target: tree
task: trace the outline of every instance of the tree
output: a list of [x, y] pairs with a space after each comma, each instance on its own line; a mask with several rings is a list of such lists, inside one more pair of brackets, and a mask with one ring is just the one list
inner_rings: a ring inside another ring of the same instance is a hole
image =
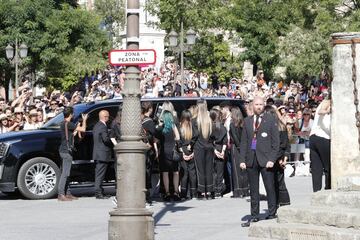
[[[79, 76], [72, 78], [68, 76], [81, 74], [69, 65], [79, 58], [73, 52], [83, 52], [86, 57], [81, 59], [84, 65], [92, 62], [92, 68], [96, 69], [100, 63], [104, 63], [104, 58], [102, 54], [108, 51], [109, 47], [105, 32], [100, 29], [100, 18], [95, 13], [86, 11], [67, 4], [57, 5], [58, 1], [57, 2], [46, 0], [0, 0], [0, 17], [4, 20], [0, 22], [0, 44], [3, 50], [9, 42], [14, 42], [16, 37], [21, 42], [27, 43], [29, 50], [28, 57], [26, 63], [32, 73], [43, 72], [45, 77], [42, 82], [45, 86], [49, 84], [48, 79], [53, 79], [52, 83], [59, 87], [70, 86], [76, 83]], [[0, 52], [0, 69], [9, 69], [9, 65], [5, 58], [4, 53]], [[7, 80], [11, 75], [7, 71]]]
[[302, 1], [291, 0], [283, 1], [274, 1], [256, 0], [252, 1], [244, 0], [233, 0], [228, 6], [228, 22], [232, 24], [226, 27], [235, 30], [242, 39], [241, 46], [246, 48], [246, 51], [240, 56], [244, 60], [249, 60], [255, 67], [259, 66], [265, 70], [267, 76], [271, 77], [275, 67], [279, 62], [279, 55], [276, 51], [279, 43], [279, 38], [286, 35], [292, 23], [300, 22], [301, 17], [301, 13], [293, 8], [301, 9], [308, 0]]
[[182, 1], [174, 0], [149, 0], [147, 3], [146, 8], [151, 14], [159, 18], [159, 22], [154, 22], [153, 24], [169, 32], [173, 29], [178, 32], [180, 31], [180, 22], [182, 21], [184, 25], [184, 29], [192, 28], [199, 31], [203, 30], [207, 30], [210, 28], [215, 28], [221, 25], [224, 18], [223, 10], [224, 6], [222, 1], [214, 0], [180, 0]]
[[109, 33], [111, 42], [116, 45], [121, 43], [120, 34], [119, 36], [120, 31], [124, 29], [125, 21], [125, 4], [124, 0], [96, 0], [95, 3], [95, 9], [98, 14], [102, 17], [102, 21], [105, 27]]

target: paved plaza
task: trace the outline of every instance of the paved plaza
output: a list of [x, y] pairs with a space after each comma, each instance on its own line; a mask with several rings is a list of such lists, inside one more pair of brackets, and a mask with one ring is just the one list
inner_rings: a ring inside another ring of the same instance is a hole
[[[51, 240], [106, 240], [109, 216], [108, 212], [115, 207], [111, 200], [96, 200], [92, 195], [92, 188], [75, 189], [74, 193], [82, 196], [79, 200], [70, 202], [59, 202], [55, 199], [47, 200], [27, 200], [0, 195], [0, 240], [38, 240], [42, 239]], [[215, 200], [193, 200], [177, 203], [155, 202], [151, 209], [154, 213], [155, 229], [155, 240], [216, 240], [225, 239], [230, 240], [247, 239], [247, 228], [241, 228], [240, 223], [247, 219], [250, 209], [250, 203], [245, 199], [234, 199], [226, 197]], [[291, 197], [292, 205], [297, 206], [309, 206], [312, 190], [310, 177], [293, 177], [286, 180]], [[261, 209], [267, 208], [266, 202], [262, 201]], [[108, 192], [114, 191], [111, 187]]]

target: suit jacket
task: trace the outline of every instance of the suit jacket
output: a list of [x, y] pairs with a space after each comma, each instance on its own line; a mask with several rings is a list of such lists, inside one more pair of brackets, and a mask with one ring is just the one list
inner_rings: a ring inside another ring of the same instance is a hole
[[94, 126], [93, 131], [93, 144], [94, 142], [93, 151], [93, 159], [99, 161], [106, 162], [111, 161], [112, 149], [113, 145], [110, 139], [107, 126], [103, 123], [100, 121]]
[[267, 162], [270, 161], [275, 163], [276, 162], [279, 149], [280, 140], [279, 139], [279, 133], [277, 121], [272, 115], [264, 114], [257, 132], [257, 142], [255, 151], [251, 149], [252, 140], [254, 136], [254, 116], [249, 117], [245, 118], [244, 126], [243, 128], [240, 146], [240, 163], [246, 163], [246, 166], [250, 168], [253, 167], [254, 162], [255, 158], [255, 152], [260, 167], [265, 167]]

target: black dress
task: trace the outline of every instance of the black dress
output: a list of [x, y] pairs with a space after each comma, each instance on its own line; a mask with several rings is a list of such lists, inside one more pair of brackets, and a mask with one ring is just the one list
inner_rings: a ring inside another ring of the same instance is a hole
[[[190, 197], [194, 197], [196, 194], [197, 185], [196, 176], [196, 171], [194, 157], [193, 159], [186, 161], [183, 158], [180, 162], [181, 176], [182, 174], [181, 181], [181, 197], [183, 198], [187, 198], [189, 190], [190, 190]], [[188, 156], [192, 154], [193, 152], [194, 139], [186, 140], [181, 136], [180, 137], [180, 146], [183, 152]]]
[[231, 145], [232, 167], [233, 191], [233, 197], [244, 197], [249, 195], [249, 188], [248, 175], [246, 171], [247, 170], [242, 170], [240, 167], [240, 146], [242, 130], [242, 127], [236, 127], [231, 121], [230, 128], [230, 134], [232, 146]]
[[171, 160], [173, 156], [173, 151], [176, 145], [175, 136], [173, 130], [168, 131], [170, 132], [164, 133], [162, 129], [163, 128], [159, 129], [158, 128], [160, 141], [161, 146], [159, 164], [160, 172], [177, 172], [179, 169], [179, 163]]
[[287, 130], [283, 130], [285, 131], [280, 131], [280, 146], [277, 158], [278, 159], [275, 165], [275, 175], [274, 173], [275, 181], [275, 188], [277, 204], [278, 206], [289, 205], [290, 203], [290, 197], [285, 183], [284, 170], [279, 164], [279, 160], [282, 160], [285, 156], [289, 157], [290, 153], [290, 144], [289, 142]]
[[[225, 159], [220, 159], [215, 156], [217, 155], [214, 155], [214, 189], [216, 194], [220, 194], [221, 196], [225, 190], [225, 184], [223, 183], [224, 177], [224, 173]], [[227, 131], [223, 124], [219, 123], [213, 123], [212, 138], [213, 136], [214, 142], [214, 147], [217, 151], [221, 153], [224, 146], [225, 145], [226, 147], [228, 140], [227, 135]]]
[[200, 193], [214, 192], [214, 183], [213, 179], [214, 167], [214, 151], [213, 140], [211, 134], [208, 138], [204, 138], [198, 130], [196, 121], [193, 121], [193, 129], [195, 142], [194, 149], [194, 157], [196, 169], [198, 185], [196, 190]]

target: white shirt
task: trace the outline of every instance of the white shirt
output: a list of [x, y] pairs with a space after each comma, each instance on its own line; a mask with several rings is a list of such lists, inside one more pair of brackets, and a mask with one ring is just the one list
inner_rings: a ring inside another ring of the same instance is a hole
[[319, 112], [322, 106], [322, 104], [320, 104], [317, 108], [312, 128], [310, 134], [310, 136], [313, 135], [327, 139], [330, 139], [331, 119], [331, 118], [330, 114], [321, 115], [320, 116], [318, 112]]

